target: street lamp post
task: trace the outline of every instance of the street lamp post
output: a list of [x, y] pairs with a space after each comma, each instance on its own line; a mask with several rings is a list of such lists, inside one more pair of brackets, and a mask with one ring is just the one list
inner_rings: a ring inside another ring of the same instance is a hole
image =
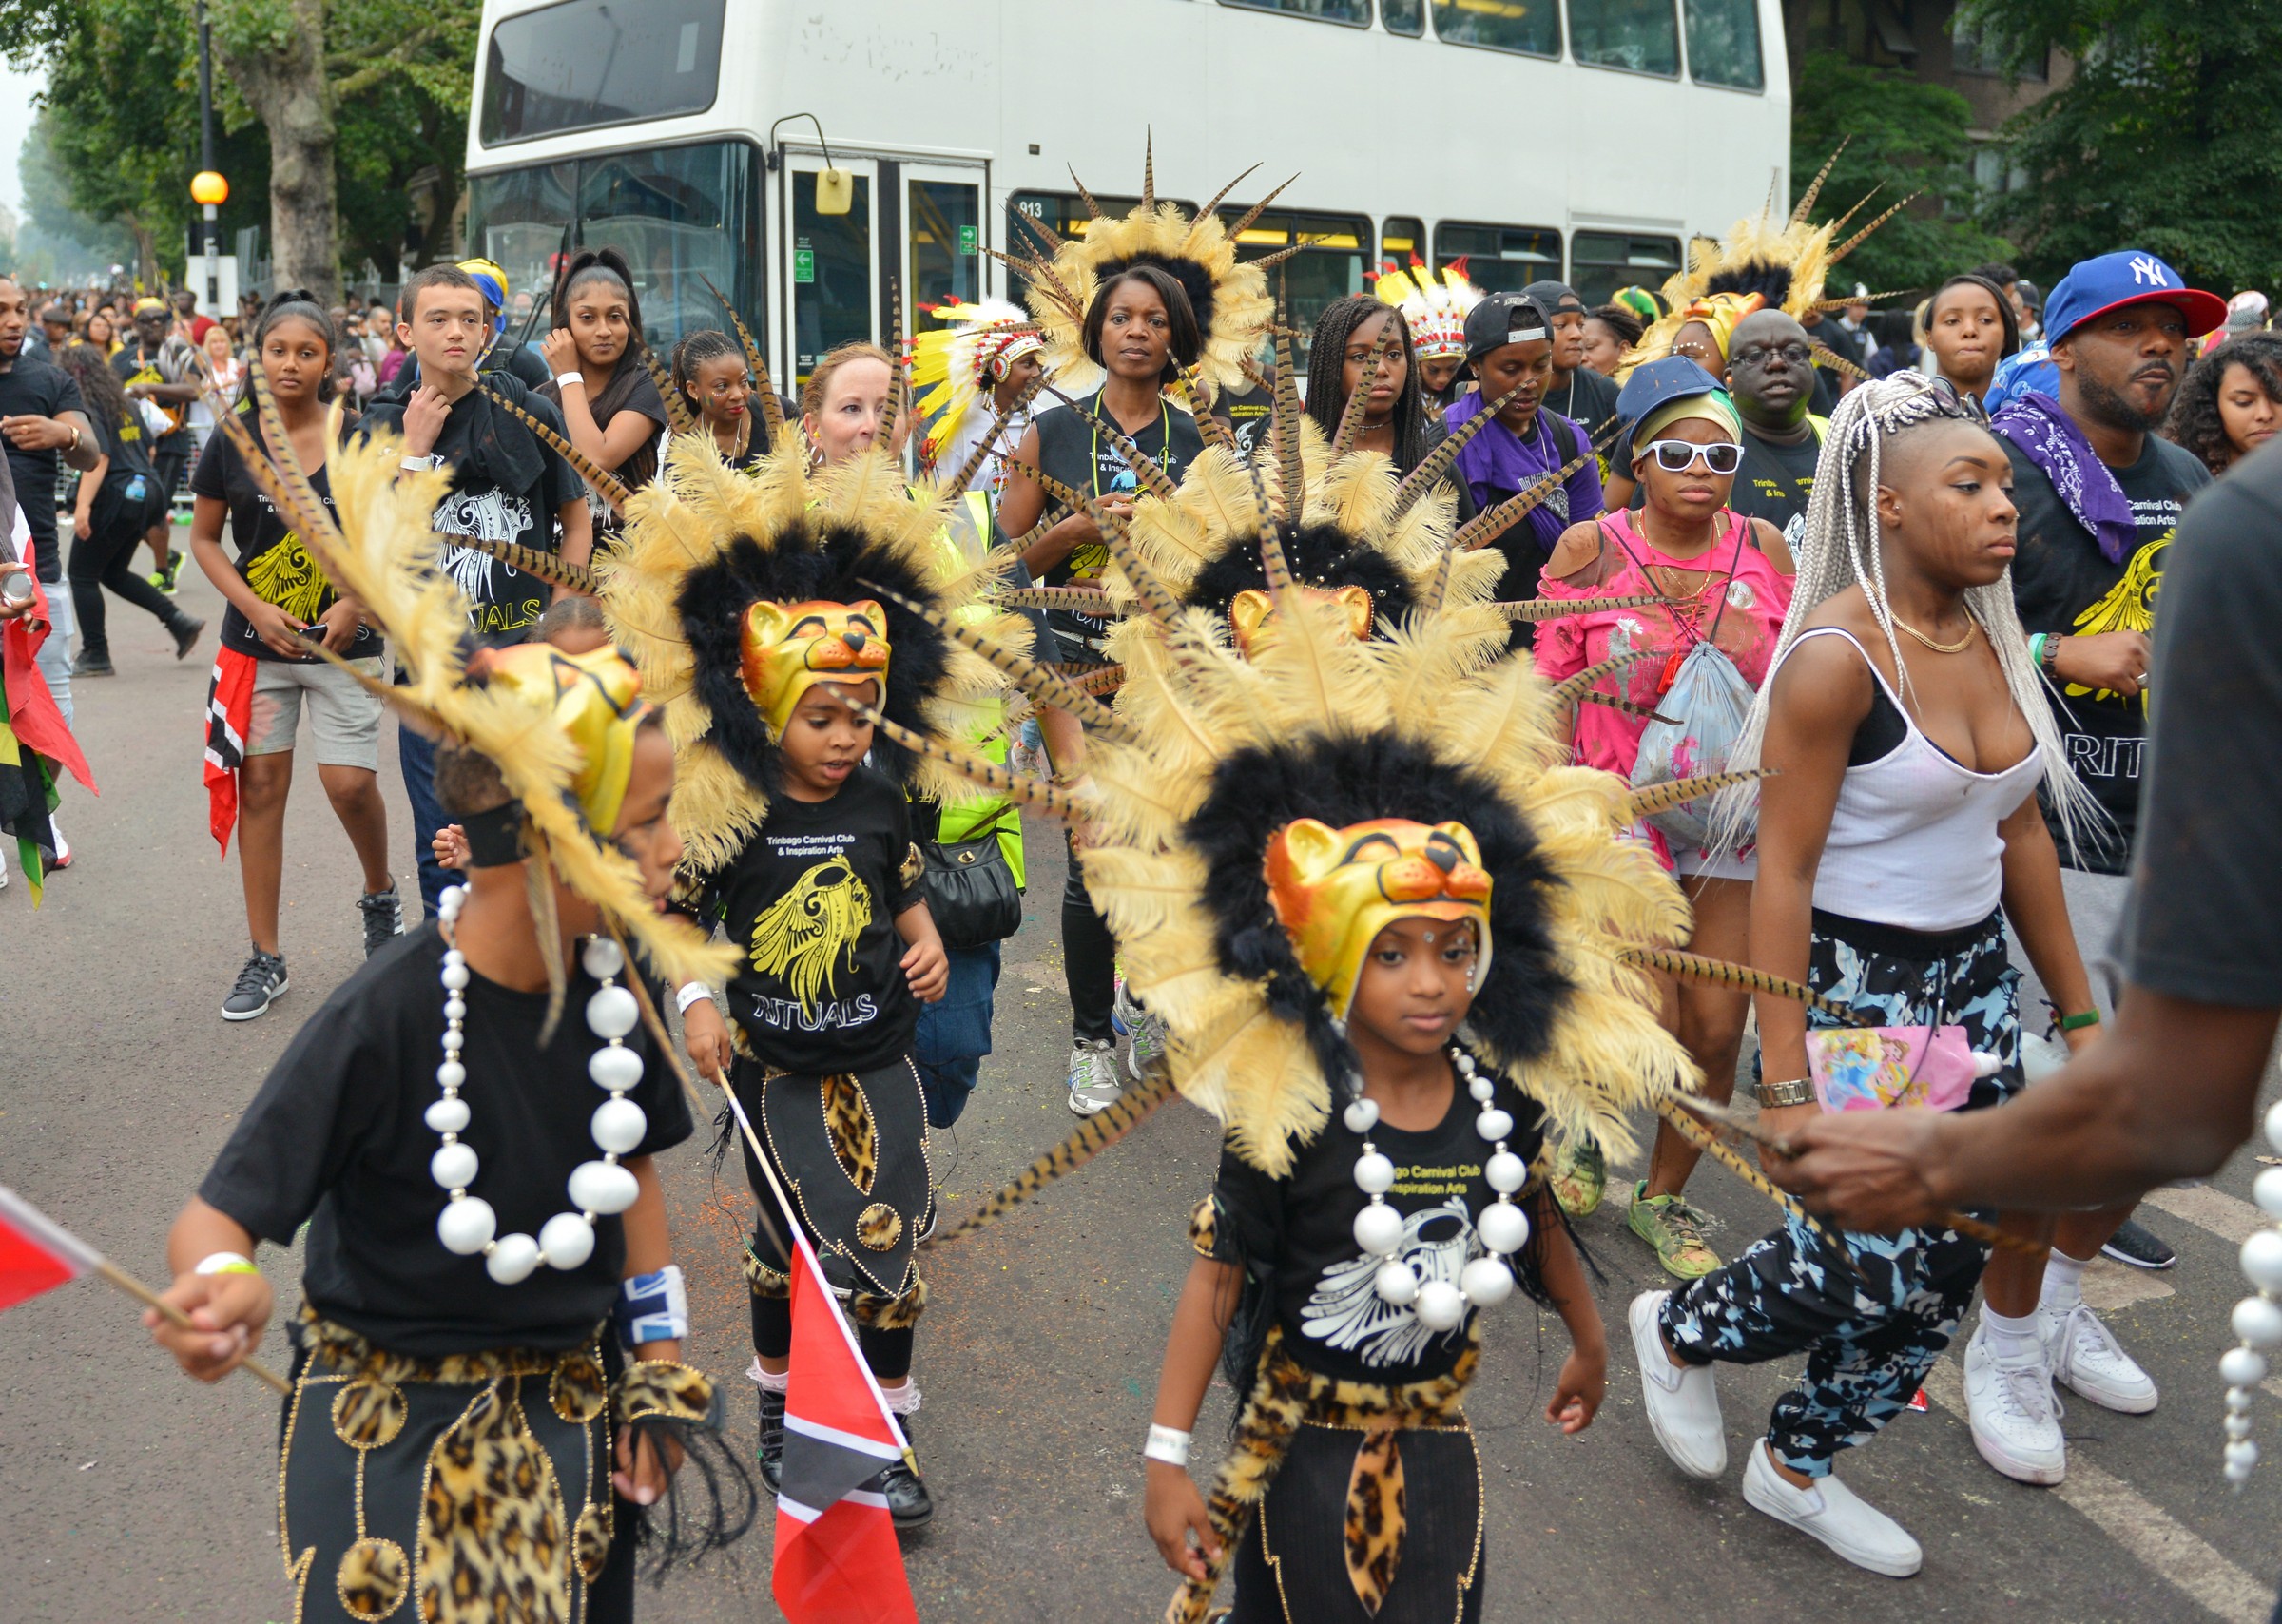
[[218, 208], [227, 196], [227, 182], [216, 171], [212, 83], [210, 29], [205, 0], [198, 0], [197, 14], [201, 111], [202, 172], [192, 183], [193, 199], [203, 205], [202, 228], [206, 311], [211, 318], [220, 320], [218, 262], [219, 234]]

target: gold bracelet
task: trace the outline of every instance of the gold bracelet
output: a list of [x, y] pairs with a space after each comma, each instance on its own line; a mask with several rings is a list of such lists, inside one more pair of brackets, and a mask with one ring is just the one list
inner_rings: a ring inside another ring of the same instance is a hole
[[1775, 1083], [1761, 1081], [1754, 1086], [1760, 1106], [1764, 1109], [1779, 1109], [1815, 1103], [1816, 1095], [1811, 1078], [1802, 1077]]

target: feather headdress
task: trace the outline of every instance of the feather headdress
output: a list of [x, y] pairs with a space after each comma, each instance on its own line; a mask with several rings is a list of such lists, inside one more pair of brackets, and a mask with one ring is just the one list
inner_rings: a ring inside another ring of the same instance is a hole
[[1469, 280], [1464, 258], [1452, 261], [1438, 276], [1414, 255], [1407, 269], [1393, 268], [1379, 276], [1373, 291], [1382, 301], [1399, 307], [1410, 330], [1415, 353], [1420, 360], [1465, 355], [1464, 324], [1468, 315], [1483, 295]]
[[974, 302], [950, 301], [931, 307], [930, 314], [951, 324], [918, 334], [912, 341], [910, 381], [917, 394], [916, 411], [932, 420], [925, 435], [924, 455], [930, 466], [939, 458], [945, 446], [955, 440], [969, 416], [1006, 375], [1006, 368], [1020, 356], [1044, 349], [1045, 338], [1026, 312], [1007, 301], [988, 299]]

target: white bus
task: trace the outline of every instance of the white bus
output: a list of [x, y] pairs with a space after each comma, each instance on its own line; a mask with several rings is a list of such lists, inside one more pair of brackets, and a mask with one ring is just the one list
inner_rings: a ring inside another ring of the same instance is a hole
[[[1438, 267], [1462, 257], [1477, 283], [1499, 289], [1561, 277], [1595, 304], [1621, 284], [1660, 284], [1693, 234], [1714, 235], [1788, 189], [1789, 94], [1777, 0], [488, 0], [468, 145], [467, 251], [500, 262], [521, 301], [543, 291], [566, 249], [614, 244], [629, 257], [653, 345], [723, 321], [706, 279], [735, 302], [788, 390], [837, 342], [887, 338], [893, 299], [907, 335], [946, 297], [1021, 297], [1020, 280], [989, 252], [1029, 242], [1010, 215], [1081, 233], [1088, 220], [1071, 172], [1113, 214], [1136, 201], [1146, 139], [1153, 139], [1157, 192], [1194, 206], [1256, 160], [1261, 167], [1222, 204], [1230, 218], [1296, 170], [1299, 178], [1244, 235], [1258, 253], [1313, 237], [1285, 273], [1295, 323], [1413, 255]], [[844, 213], [819, 212], [816, 175], [829, 165], [853, 176], [853, 202]]]

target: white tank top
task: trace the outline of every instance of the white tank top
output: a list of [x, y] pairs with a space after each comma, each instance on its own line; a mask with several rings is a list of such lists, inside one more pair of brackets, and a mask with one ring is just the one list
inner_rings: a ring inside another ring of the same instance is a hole
[[1839, 636], [1854, 647], [1903, 721], [1905, 738], [1889, 754], [1845, 771], [1814, 884], [1812, 905], [1827, 912], [1912, 931], [1942, 934], [1985, 919], [2001, 899], [2003, 843], [1997, 826], [2033, 793], [2043, 773], [2041, 755], [2034, 749], [2021, 762], [1998, 773], [1975, 773], [1946, 755], [1925, 736], [1857, 639], [1840, 628], [1816, 628], [1804, 632], [1784, 657], [1815, 636]]

